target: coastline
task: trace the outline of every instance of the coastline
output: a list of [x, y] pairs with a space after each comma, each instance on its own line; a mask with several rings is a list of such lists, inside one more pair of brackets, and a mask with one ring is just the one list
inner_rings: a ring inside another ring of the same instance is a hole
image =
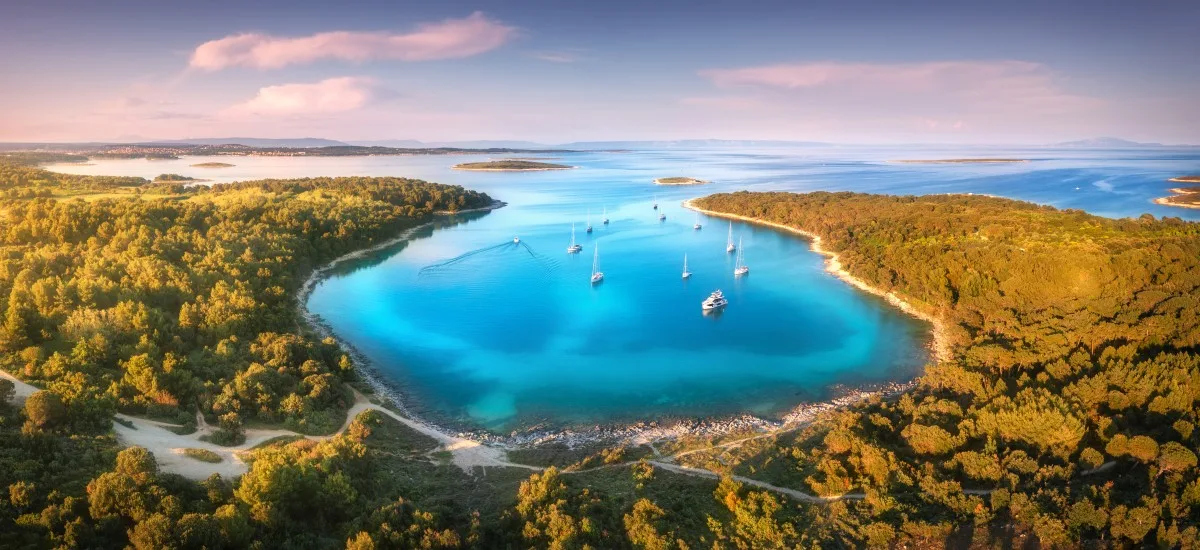
[[[1174, 195], [1163, 197], [1155, 198], [1152, 202], [1159, 205], [1184, 208], [1200, 209], [1200, 203], [1192, 203], [1188, 204], [1172, 202], [1170, 199], [1176, 196], [1187, 195], [1200, 194], [1200, 188], [1172, 188], [1168, 190]], [[1200, 180], [1192, 180], [1180, 178], [1174, 178], [1167, 180], [1173, 182], [1194, 183]]]
[[1031, 161], [1028, 159], [901, 159], [888, 161], [890, 162], [912, 164], [978, 164], [1001, 163], [1026, 163]]
[[820, 236], [812, 232], [777, 223], [734, 214], [730, 214], [707, 210], [697, 206], [694, 202], [698, 198], [693, 198], [682, 202], [683, 207], [709, 216], [735, 220], [769, 227], [790, 232], [804, 236], [810, 241], [810, 250], [826, 257], [825, 270], [831, 274], [861, 290], [885, 299], [889, 304], [909, 315], [930, 323], [933, 327], [931, 347], [935, 361], [939, 363], [948, 361], [952, 358], [943, 323], [941, 320], [916, 308], [893, 293], [875, 287], [847, 272], [840, 263], [837, 254], [822, 248]]

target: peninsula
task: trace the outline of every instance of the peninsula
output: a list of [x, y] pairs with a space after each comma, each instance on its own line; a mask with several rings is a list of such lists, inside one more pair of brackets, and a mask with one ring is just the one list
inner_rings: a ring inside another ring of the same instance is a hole
[[690, 177], [682, 177], [678, 176], [676, 177], [669, 177], [657, 178], [654, 180], [654, 184], [659, 185], [697, 185], [711, 183], [708, 181]]
[[1171, 178], [1167, 181], [1173, 182], [1186, 183], [1200, 183], [1200, 175], [1186, 175]]
[[192, 164], [191, 167], [208, 168], [224, 168], [236, 166], [233, 164], [221, 162], [203, 162], [205, 163]]
[[571, 169], [575, 167], [566, 165], [514, 159], [503, 159], [490, 161], [462, 163], [451, 167], [456, 170], [479, 171], [538, 171]]
[[922, 164], [966, 164], [979, 163], [983, 164], [990, 163], [1017, 163], [1030, 162], [1026, 159], [990, 158], [962, 158], [960, 159], [918, 159], [896, 160], [891, 162], [901, 163]]
[[[1169, 190], [1173, 195], [1154, 199], [1154, 203], [1161, 205], [1188, 208], [1200, 209], [1200, 185], [1174, 188]], [[1185, 176], [1177, 178], [1173, 178], [1167, 181], [1182, 182], [1200, 182], [1200, 176]]]

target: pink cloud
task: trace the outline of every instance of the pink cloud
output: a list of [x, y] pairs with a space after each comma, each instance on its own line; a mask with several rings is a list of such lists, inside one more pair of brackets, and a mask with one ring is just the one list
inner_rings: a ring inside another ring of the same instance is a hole
[[233, 35], [201, 44], [194, 50], [190, 62], [192, 68], [213, 71], [236, 66], [271, 69], [325, 59], [335, 59], [358, 62], [374, 59], [385, 59], [405, 61], [420, 61], [468, 57], [486, 52], [501, 46], [515, 35], [517, 29], [489, 19], [479, 11], [465, 18], [424, 24], [410, 33], [336, 31], [301, 37], [279, 37], [255, 33]]
[[911, 63], [850, 63], [828, 62], [782, 64], [705, 70], [698, 73], [715, 85], [770, 107], [777, 117], [810, 122], [838, 112], [839, 128], [859, 126], [871, 132], [889, 133], [922, 132], [961, 132], [969, 128], [973, 131], [993, 133], [1017, 133], [1031, 127], [1072, 123], [1094, 115], [1107, 104], [1104, 100], [1068, 90], [1066, 78], [1044, 65], [1024, 61], [1001, 60], [997, 61], [942, 61]]
[[223, 114], [237, 116], [256, 114], [265, 115], [324, 114], [352, 111], [365, 106], [378, 96], [378, 87], [373, 79], [358, 77], [340, 77], [327, 79], [314, 83], [293, 83], [262, 87], [254, 98], [226, 109]]

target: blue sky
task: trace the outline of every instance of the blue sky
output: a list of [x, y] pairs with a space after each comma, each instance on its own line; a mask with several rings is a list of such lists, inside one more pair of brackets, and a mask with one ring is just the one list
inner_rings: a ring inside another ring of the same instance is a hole
[[856, 143], [1042, 143], [1104, 135], [1173, 143], [1200, 143], [1200, 49], [1194, 37], [1200, 2], [1005, 2], [981, 7], [963, 2], [559, 2], [269, 2], [246, 6], [239, 2], [8, 2], [0, 27], [2, 89], [0, 140], [100, 140], [236, 136], [286, 137], [315, 136], [347, 140], [406, 139], [437, 140], [526, 139], [552, 143], [576, 140], [709, 138], [811, 140]]

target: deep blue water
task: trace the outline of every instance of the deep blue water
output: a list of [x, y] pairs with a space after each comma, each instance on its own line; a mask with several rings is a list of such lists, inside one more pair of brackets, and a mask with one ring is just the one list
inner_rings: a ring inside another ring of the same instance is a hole
[[[237, 167], [219, 170], [188, 168], [195, 161], [108, 161], [55, 169], [83, 173], [143, 175], [173, 172], [218, 180], [325, 175], [387, 175], [417, 177], [485, 191], [509, 205], [487, 214], [450, 219], [396, 250], [340, 272], [318, 286], [307, 305], [401, 388], [417, 412], [502, 430], [542, 423], [557, 425], [750, 412], [766, 416], [826, 395], [832, 384], [852, 385], [911, 378], [926, 362], [927, 326], [827, 275], [805, 240], [767, 229], [733, 223], [734, 237], [743, 239], [750, 275], [738, 281], [732, 274], [734, 257], [724, 251], [728, 222], [701, 217], [702, 231], [691, 229], [697, 217], [679, 206], [685, 198], [729, 190], [846, 190], [898, 194], [963, 193], [993, 194], [1116, 217], [1152, 213], [1200, 220], [1200, 211], [1153, 205], [1151, 199], [1167, 194], [1169, 176], [1200, 172], [1200, 152], [1193, 150], [1129, 150], [1125, 151], [823, 148], [780, 151], [652, 151], [561, 154], [557, 161], [581, 167], [567, 172], [478, 173], [449, 170], [464, 157], [236, 158]], [[887, 160], [984, 156], [1030, 158], [1031, 163], [938, 165], [892, 163]], [[718, 287], [732, 302], [721, 316], [702, 316], [699, 302]], [[698, 188], [652, 186], [653, 177], [689, 175], [715, 182]], [[598, 244], [605, 281], [594, 288], [588, 282], [594, 249]], [[567, 255], [571, 223], [576, 223], [582, 254]], [[694, 275], [686, 282], [679, 277], [685, 252]], [[668, 220], [660, 222], [651, 206], [655, 195]], [[595, 233], [583, 232], [589, 208]], [[612, 223], [599, 223], [603, 207]]]

